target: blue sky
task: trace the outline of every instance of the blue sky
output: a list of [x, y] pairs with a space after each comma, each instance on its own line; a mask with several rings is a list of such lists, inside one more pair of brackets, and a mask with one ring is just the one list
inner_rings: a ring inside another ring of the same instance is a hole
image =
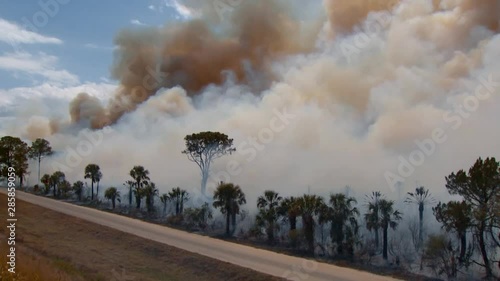
[[[173, 0], [104, 0], [30, 0], [26, 1], [12, 0], [0, 0], [0, 42], [0, 89], [5, 90], [20, 87], [32, 87], [46, 83], [62, 86], [73, 86], [84, 83], [114, 83], [110, 80], [110, 69], [113, 59], [113, 42], [115, 35], [123, 28], [141, 28], [141, 26], [157, 26], [167, 24], [182, 18]], [[42, 7], [41, 3], [50, 3], [50, 9]]]

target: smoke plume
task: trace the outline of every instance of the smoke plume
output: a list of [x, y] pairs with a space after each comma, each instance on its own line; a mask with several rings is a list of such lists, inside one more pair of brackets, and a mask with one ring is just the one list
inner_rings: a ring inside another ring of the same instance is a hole
[[[312, 49], [313, 41], [300, 41], [303, 39], [298, 32], [300, 24], [292, 19], [286, 12], [287, 8], [276, 1], [259, 0], [243, 4], [235, 9], [226, 35], [219, 35], [214, 32], [207, 19], [198, 19], [165, 28], [148, 28], [137, 30], [124, 30], [114, 39], [117, 47], [115, 64], [112, 69], [112, 76], [120, 81], [120, 86], [106, 111], [97, 104], [79, 96], [72, 103], [71, 114], [73, 123], [91, 117], [92, 128], [98, 128], [116, 122], [124, 113], [134, 111], [137, 106], [156, 94], [159, 89], [180, 86], [186, 90], [189, 96], [197, 95], [210, 84], [221, 85], [226, 79], [224, 73], [233, 73], [237, 83], [244, 83], [250, 85], [269, 85], [273, 76], [270, 66], [272, 62], [289, 55], [306, 52]], [[93, 112], [92, 117], [79, 115], [82, 106]], [[250, 79], [258, 76], [265, 81], [252, 81]], [[90, 109], [91, 104], [96, 107]], [[257, 91], [263, 89], [253, 88]]]
[[[7, 132], [32, 139], [40, 135], [47, 137], [59, 153], [52, 157], [51, 161], [72, 166], [66, 173], [69, 180], [82, 180], [82, 171], [88, 163], [99, 163], [103, 172], [102, 185], [122, 185], [133, 165], [142, 165], [150, 170], [151, 178], [163, 192], [178, 185], [192, 193], [199, 189], [200, 176], [196, 166], [180, 153], [184, 148], [183, 136], [200, 131], [221, 131], [233, 138], [238, 152], [215, 161], [210, 182], [228, 181], [239, 184], [248, 195], [248, 203], [267, 189], [274, 189], [285, 195], [302, 195], [310, 186], [311, 192], [323, 195], [351, 186], [351, 195], [361, 195], [375, 189], [394, 197], [414, 189], [416, 182], [429, 188], [437, 199], [445, 193], [444, 177], [454, 171], [470, 167], [478, 157], [498, 156], [500, 135], [493, 122], [500, 118], [500, 69], [499, 0], [459, 0], [345, 1], [335, 0], [313, 1], [293, 6], [286, 1], [244, 1], [221, 20], [210, 5], [189, 1], [182, 2], [201, 16], [161, 28], [145, 28], [124, 30], [115, 37], [117, 48], [112, 74], [120, 84], [105, 99], [75, 91], [68, 116], [67, 107], [39, 106], [36, 119], [21, 109], [16, 112], [14, 126]], [[65, 152], [78, 148], [91, 132], [104, 135], [80, 161], [67, 160]], [[315, 5], [321, 13], [304, 21], [300, 14], [311, 9], [303, 5]], [[402, 184], [398, 192], [394, 192], [394, 184], [387, 180], [387, 172], [397, 175]], [[48, 164], [42, 167], [42, 172], [53, 172], [53, 167]], [[431, 140], [440, 134], [441, 144]]]

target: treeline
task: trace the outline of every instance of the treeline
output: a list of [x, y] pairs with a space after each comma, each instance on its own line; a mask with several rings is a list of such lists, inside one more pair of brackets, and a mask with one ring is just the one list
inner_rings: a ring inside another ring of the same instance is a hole
[[[403, 214], [396, 206], [394, 201], [387, 199], [379, 190], [366, 195], [362, 207], [355, 198], [342, 193], [332, 194], [327, 198], [312, 194], [285, 197], [273, 190], [267, 190], [257, 199], [256, 206], [258, 211], [245, 237], [265, 241], [274, 247], [284, 247], [293, 251], [303, 251], [312, 256], [318, 253], [318, 247], [331, 258], [355, 261], [366, 255], [373, 257], [379, 256], [388, 262], [391, 253], [393, 258], [390, 262], [397, 265], [401, 263], [400, 257], [391, 250], [391, 236], [404, 219]], [[436, 202], [427, 188], [419, 187], [413, 192], [408, 193], [405, 202], [414, 206], [418, 212], [418, 225], [412, 230], [416, 232], [413, 241], [415, 253], [420, 255], [421, 270], [425, 266], [433, 270], [436, 275], [454, 279], [473, 268], [482, 267], [486, 278], [498, 278], [500, 239], [500, 165], [495, 158], [479, 158], [469, 170], [460, 170], [445, 177], [447, 191], [460, 200], [447, 202]], [[167, 193], [160, 194], [147, 169], [142, 166], [134, 166], [129, 173], [129, 178], [123, 185], [127, 190], [127, 209], [143, 210], [142, 202], [148, 214], [162, 213], [162, 217], [167, 217], [167, 205], [174, 210], [167, 220], [173, 224], [205, 230], [213, 216], [212, 207], [220, 210], [224, 218], [225, 236], [234, 236], [237, 224], [237, 216], [246, 215], [242, 207], [247, 203], [243, 189], [232, 183], [219, 183], [213, 194], [213, 201], [184, 209], [185, 204], [190, 200], [189, 192], [176, 186]], [[60, 171], [44, 175], [39, 179], [43, 186], [35, 185], [34, 192], [59, 198], [74, 198], [79, 201], [98, 202], [99, 186], [103, 174], [98, 164], [88, 164], [82, 172], [82, 179], [90, 182], [90, 197], [86, 199], [86, 184], [79, 180], [72, 184], [67, 181], [64, 173]], [[0, 162], [2, 173], [10, 166], [14, 167], [22, 185], [23, 178], [28, 172], [28, 159], [37, 159], [39, 171], [42, 158], [53, 154], [49, 142], [39, 138], [30, 145], [15, 137], [2, 137], [0, 141]], [[206, 167], [214, 159], [234, 151], [231, 138], [219, 133], [204, 132], [186, 137], [186, 150], [182, 151], [192, 161], [198, 163], [202, 172], [202, 190], [206, 184], [205, 174], [209, 171]], [[442, 231], [427, 236], [424, 232], [424, 212], [429, 208], [442, 227]], [[108, 187], [103, 194], [114, 210], [117, 201], [121, 203], [122, 197], [118, 187]], [[325, 227], [328, 231], [328, 250], [321, 242]], [[161, 202], [161, 206], [155, 206], [156, 198]]]

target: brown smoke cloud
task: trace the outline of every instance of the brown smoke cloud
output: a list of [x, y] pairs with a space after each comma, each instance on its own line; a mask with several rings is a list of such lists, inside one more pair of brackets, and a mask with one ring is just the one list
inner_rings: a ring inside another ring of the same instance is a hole
[[325, 0], [324, 5], [330, 20], [331, 25], [334, 33], [344, 33], [353, 31], [354, 26], [358, 25], [367, 17], [370, 12], [378, 11], [391, 10], [401, 1], [399, 0], [351, 0], [347, 1], [343, 0]]
[[270, 63], [288, 55], [306, 52], [312, 49], [314, 40], [304, 40], [298, 33], [301, 25], [290, 17], [286, 6], [279, 4], [275, 1], [246, 1], [240, 6], [236, 7], [228, 27], [230, 34], [223, 37], [215, 33], [207, 20], [197, 19], [174, 26], [168, 26], [162, 29], [123, 30], [114, 40], [117, 47], [115, 64], [112, 69], [112, 76], [121, 82], [115, 97], [111, 99], [108, 109], [104, 110], [99, 104], [85, 96], [79, 96], [72, 102], [70, 111], [73, 123], [89, 117], [92, 128], [98, 128], [117, 121], [122, 115], [133, 110], [163, 87], [168, 88], [180, 86], [186, 90], [189, 96], [196, 95], [205, 87], [211, 84], [220, 84], [224, 82], [224, 71], [232, 71], [238, 83], [249, 83], [249, 73], [260, 73], [265, 79], [262, 84], [267, 85], [272, 79], [273, 75], [269, 67]]
[[[370, 12], [390, 11], [400, 4], [400, 0], [324, 0], [324, 5], [329, 18], [333, 34], [352, 32], [354, 27], [364, 21]], [[462, 23], [455, 22], [455, 24], [463, 24], [463, 34], [468, 33], [472, 27], [480, 25], [488, 28], [493, 31], [499, 32], [500, 3], [496, 0], [432, 0], [434, 10], [448, 10], [458, 8], [458, 14], [466, 20]]]
[[104, 127], [107, 124], [105, 123], [106, 119], [105, 112], [99, 100], [95, 97], [90, 96], [86, 93], [80, 93], [70, 104], [70, 117], [73, 122], [77, 123], [83, 120], [88, 120], [90, 128], [95, 129]]
[[[199, 13], [205, 17], [163, 28], [145, 28], [121, 31], [114, 40], [117, 47], [115, 63], [112, 68], [112, 76], [120, 82], [119, 88], [106, 108], [88, 96], [80, 95], [70, 105], [72, 122], [76, 123], [87, 120], [92, 128], [99, 128], [116, 122], [121, 116], [136, 109], [141, 104], [157, 93], [159, 89], [179, 86], [186, 90], [188, 96], [198, 95], [209, 84], [222, 84], [231, 70], [237, 83], [258, 85], [263, 88], [253, 89], [255, 93], [267, 88], [276, 77], [270, 69], [271, 64], [289, 55], [309, 53], [313, 48], [318, 30], [314, 28], [312, 34], [300, 34], [301, 24], [291, 16], [290, 8], [277, 0], [270, 1], [261, 0], [257, 1], [244, 1], [228, 16], [226, 25], [213, 26], [215, 14], [211, 5], [201, 5]], [[442, 86], [451, 85], [458, 79], [480, 64], [481, 52], [477, 42], [465, 42], [474, 28], [481, 26], [497, 33], [500, 8], [498, 0], [434, 0], [428, 4], [395, 0], [324, 0], [324, 5], [333, 33], [348, 33], [365, 20], [371, 11], [390, 11], [399, 5], [406, 5], [394, 18], [395, 23], [389, 27], [388, 58], [397, 65], [415, 65], [424, 53], [417, 43], [413, 44], [407, 41], [409, 50], [400, 49], [400, 44], [410, 31], [417, 42], [428, 41], [442, 50], [466, 48], [472, 50], [467, 54], [458, 53], [450, 60], [443, 63]], [[310, 93], [310, 97], [319, 101], [331, 100], [349, 105], [360, 112], [365, 110], [369, 100], [372, 87], [390, 76], [390, 72], [379, 74], [368, 82], [363, 72], [354, 72], [333, 66], [334, 72], [324, 73], [323, 84], [313, 86], [319, 90]], [[265, 81], [254, 81], [256, 76]], [[379, 64], [374, 61], [372, 68]], [[428, 8], [431, 12], [422, 12]], [[202, 10], [207, 10], [206, 17]]]

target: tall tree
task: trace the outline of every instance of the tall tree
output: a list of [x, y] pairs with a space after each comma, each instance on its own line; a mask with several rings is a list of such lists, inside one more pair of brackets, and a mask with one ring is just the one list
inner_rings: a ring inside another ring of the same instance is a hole
[[73, 184], [73, 190], [76, 195], [77, 195], [78, 201], [82, 201], [82, 196], [84, 188], [84, 183], [82, 181], [78, 181]]
[[140, 209], [141, 203], [141, 198], [143, 197], [143, 193], [142, 191], [143, 187], [147, 184], [150, 179], [149, 176], [149, 171], [142, 166], [134, 166], [131, 170], [129, 174], [134, 180], [135, 182], [135, 187], [136, 207], [138, 209]]
[[23, 181], [25, 176], [28, 171], [28, 160], [29, 146], [23, 141], [19, 138], [10, 136], [5, 136], [0, 139], [0, 167], [3, 177], [6, 177], [8, 172], [8, 167], [13, 167], [19, 180], [20, 187], [24, 186], [23, 185]]
[[464, 201], [460, 202], [456, 201], [452, 201], [447, 203], [443, 203], [439, 202], [436, 207], [433, 208], [433, 212], [435, 216], [437, 221], [441, 223], [443, 228], [448, 232], [452, 231], [456, 233], [460, 242], [460, 254], [458, 259], [460, 264], [464, 263], [465, 259], [466, 252], [467, 246], [467, 230], [471, 227], [473, 222], [472, 211], [472, 206]]
[[177, 188], [173, 188], [169, 193], [169, 196], [170, 200], [174, 202], [175, 206], [176, 215], [182, 215], [184, 207], [184, 202], [188, 201], [189, 199], [189, 193], [185, 190], [184, 190], [179, 187], [175, 187]]
[[314, 255], [314, 239], [315, 221], [315, 216], [318, 216], [320, 212], [324, 206], [324, 201], [322, 197], [315, 195], [310, 195], [306, 194], [299, 198], [298, 204], [303, 225], [305, 237], [308, 243], [308, 248], [310, 253]]
[[207, 182], [209, 175], [211, 165], [214, 160], [232, 152], [236, 151], [236, 149], [232, 147], [233, 143], [233, 139], [231, 139], [225, 134], [218, 132], [204, 132], [188, 135], [185, 138], [186, 149], [182, 153], [187, 155], [189, 160], [196, 163], [200, 168], [202, 177], [201, 186], [201, 193], [205, 195]]
[[215, 208], [219, 208], [222, 214], [226, 215], [226, 235], [229, 236], [230, 234], [230, 221], [231, 215], [239, 213], [239, 208], [234, 208], [246, 203], [245, 195], [239, 186], [231, 183], [224, 183], [222, 181], [214, 192], [213, 200], [214, 198], [213, 207]]
[[366, 226], [369, 231], [373, 231], [375, 235], [375, 245], [378, 251], [380, 243], [379, 235], [379, 231], [381, 227], [380, 222], [380, 216], [379, 212], [380, 208], [379, 204], [381, 199], [383, 199], [383, 196], [380, 191], [375, 191], [370, 195], [366, 197], [366, 202], [368, 211], [365, 215]]
[[102, 177], [102, 173], [100, 171], [100, 167], [96, 164], [88, 164], [85, 169], [85, 173], [84, 178], [86, 179], [90, 179], [91, 181], [91, 200], [94, 200], [94, 183], [98, 183], [96, 182], [100, 181], [100, 177]]
[[419, 240], [418, 247], [419, 247], [424, 244], [423, 243], [423, 218], [425, 205], [429, 204], [434, 202], [434, 198], [430, 194], [429, 190], [422, 186], [416, 188], [414, 193], [412, 192], [408, 192], [408, 196], [405, 201], [406, 203], [411, 204], [415, 204], [418, 206], [419, 218]]
[[344, 194], [339, 193], [330, 195], [330, 205], [328, 209], [329, 219], [331, 222], [331, 236], [333, 245], [337, 245], [337, 253], [340, 255], [344, 255], [344, 244], [348, 249], [349, 255], [353, 256], [354, 245], [351, 245], [352, 240], [346, 240], [347, 236], [358, 233], [357, 215], [359, 217], [359, 212], [357, 208], [352, 205], [357, 203], [356, 199], [352, 197], [348, 197]]
[[386, 261], [388, 258], [388, 228], [396, 229], [398, 223], [402, 218], [402, 213], [394, 209], [394, 201], [389, 201], [385, 199], [381, 199], [379, 202], [380, 221], [380, 225], [382, 229], [383, 233], [383, 257]]
[[112, 203], [112, 208], [115, 209], [115, 205], [116, 201], [121, 202], [120, 196], [120, 192], [114, 187], [108, 187], [110, 188], [106, 189], [105, 194], [104, 193], [105, 198], [111, 201]]
[[32, 144], [30, 148], [29, 155], [30, 159], [36, 159], [38, 162], [38, 181], [40, 184], [40, 173], [41, 161], [43, 157], [50, 156], [53, 152], [49, 142], [46, 140], [42, 138], [37, 138]]
[[[480, 157], [468, 171], [461, 170], [446, 177], [446, 187], [451, 195], [459, 195], [463, 197], [467, 203], [472, 206], [473, 224], [483, 262], [482, 266], [484, 266], [486, 273], [486, 277], [489, 278], [493, 276], [492, 266], [487, 249], [486, 240], [486, 236], [490, 231], [494, 221], [496, 220], [494, 209], [496, 198], [500, 192], [500, 169], [499, 164], [495, 158], [487, 158], [484, 160]], [[493, 247], [493, 251], [497, 251], [499, 247]]]
[[269, 244], [274, 242], [274, 234], [275, 230], [276, 222], [279, 216], [278, 209], [283, 199], [277, 192], [269, 190], [265, 190], [264, 195], [258, 197], [257, 202], [257, 206], [263, 219], [266, 221], [267, 225], [266, 231]]

